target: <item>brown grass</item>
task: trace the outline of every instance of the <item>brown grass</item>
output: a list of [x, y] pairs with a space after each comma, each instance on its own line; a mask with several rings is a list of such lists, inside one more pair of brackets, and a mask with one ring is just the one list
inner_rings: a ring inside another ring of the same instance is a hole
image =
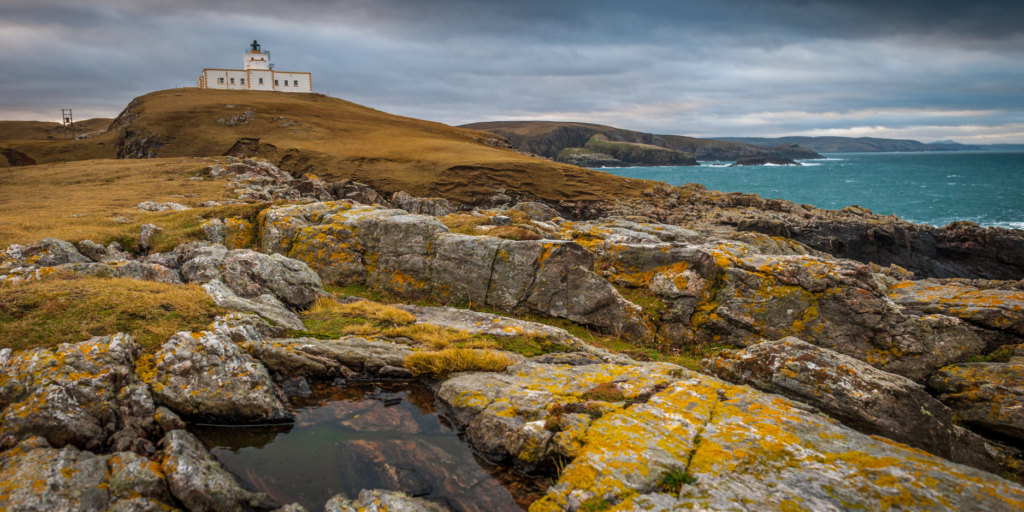
[[[415, 196], [443, 197], [467, 204], [494, 193], [494, 188], [521, 190], [547, 200], [592, 200], [637, 196], [654, 184], [641, 180], [626, 180], [611, 174], [528, 157], [508, 149], [494, 148], [484, 142], [493, 135], [478, 131], [392, 115], [346, 101], [317, 94], [284, 94], [271, 92], [174, 89], [154, 92], [141, 97], [140, 115], [131, 128], [156, 133], [171, 140], [156, 152], [161, 157], [223, 156], [241, 137], [260, 138], [261, 155], [293, 172], [312, 170], [328, 182], [347, 178], [367, 183], [388, 194], [404, 190]], [[113, 158], [117, 134], [112, 133], [73, 143], [7, 144], [41, 163], [96, 158]], [[218, 119], [243, 113], [249, 108], [256, 112], [256, 120], [232, 127], [217, 123]], [[301, 122], [302, 126], [282, 126], [278, 116]]]
[[[253, 217], [263, 205], [236, 205], [207, 209], [196, 209], [177, 212], [141, 212], [135, 207], [143, 201], [174, 202], [193, 207], [201, 201], [228, 199], [233, 195], [224, 185], [225, 181], [188, 181], [215, 159], [153, 159], [149, 160], [95, 160], [0, 169], [0, 248], [13, 243], [25, 244], [47, 237], [76, 241], [87, 239], [100, 243], [118, 240], [130, 250], [136, 242], [142, 224], [152, 223], [164, 229], [154, 239], [154, 249], [159, 251], [171, 249], [182, 241], [202, 238], [201, 217]], [[196, 197], [171, 197], [192, 194]]]
[[84, 341], [91, 337], [124, 332], [132, 334], [145, 349], [151, 351], [178, 330], [202, 330], [218, 315], [227, 311], [215, 306], [204, 290], [197, 285], [164, 284], [130, 279], [89, 277], [70, 274], [55, 274], [42, 280], [16, 285], [0, 286], [0, 347], [18, 350]]
[[477, 236], [491, 236], [514, 240], [538, 240], [544, 237], [520, 226], [532, 224], [528, 215], [519, 211], [509, 211], [505, 215], [513, 219], [513, 226], [499, 226], [488, 229], [482, 229], [481, 226], [488, 226], [491, 222], [490, 217], [461, 214], [453, 214], [437, 218], [454, 233]]
[[450, 348], [444, 350], [428, 352], [428, 351], [419, 352], [409, 355], [405, 360], [405, 367], [417, 375], [427, 375], [437, 378], [444, 378], [455, 372], [473, 371], [496, 372], [502, 371], [515, 362], [512, 357], [500, 352], [465, 348]]
[[321, 297], [317, 299], [307, 311], [308, 314], [316, 314], [329, 313], [349, 317], [359, 317], [403, 325], [415, 322], [415, 316], [408, 312], [386, 304], [363, 300], [351, 303], [343, 304], [334, 299]]
[[[59, 121], [48, 122], [40, 121], [0, 121], [0, 140], [56, 140], [63, 141], [64, 132]], [[109, 118], [93, 118], [95, 119], [75, 120], [75, 136], [107, 129], [113, 120]], [[66, 133], [69, 139], [72, 135], [70, 128]]]

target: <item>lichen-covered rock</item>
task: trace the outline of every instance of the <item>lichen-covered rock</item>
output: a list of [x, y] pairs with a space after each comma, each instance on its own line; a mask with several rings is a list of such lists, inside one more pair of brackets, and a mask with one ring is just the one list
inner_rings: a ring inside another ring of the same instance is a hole
[[432, 325], [464, 331], [471, 333], [500, 337], [531, 336], [541, 338], [564, 351], [587, 353], [599, 362], [622, 364], [631, 364], [635, 362], [629, 357], [589, 345], [563, 329], [544, 324], [487, 313], [449, 307], [437, 307], [406, 305], [395, 305], [399, 308], [413, 314], [416, 318], [415, 323]]
[[[604, 365], [565, 367], [529, 364], [510, 366], [504, 373], [458, 374], [440, 386], [439, 395], [460, 425], [469, 425], [468, 436], [472, 443], [474, 425], [481, 424], [513, 434], [532, 424], [555, 424], [556, 412], [571, 407], [594, 418], [580, 438], [576, 456], [564, 469], [545, 497], [531, 506], [532, 511], [574, 511], [591, 509], [650, 510], [791, 510], [803, 507], [812, 510], [891, 509], [898, 504], [907, 509], [1015, 511], [1024, 505], [1024, 487], [1006, 480], [879, 437], [870, 437], [795, 406], [785, 398], [730, 384], [660, 362], [629, 367]], [[537, 453], [536, 447], [519, 452]]]
[[144, 253], [149, 251], [151, 247], [153, 238], [159, 232], [163, 229], [151, 223], [147, 223], [140, 227], [140, 233], [138, 243], [138, 249]]
[[173, 430], [163, 438], [164, 452], [161, 469], [165, 475], [171, 493], [191, 511], [240, 512], [248, 510], [267, 511], [275, 509], [279, 506], [265, 494], [252, 492], [244, 489], [238, 479], [230, 473], [217, 462], [197, 438], [184, 430]]
[[183, 284], [181, 273], [174, 269], [168, 268], [158, 264], [135, 261], [114, 260], [106, 263], [79, 263], [60, 265], [52, 268], [56, 270], [71, 272], [78, 274], [102, 277], [125, 278], [171, 284]]
[[1024, 346], [1017, 346], [1013, 357], [1007, 363], [961, 363], [948, 366], [936, 371], [929, 379], [928, 386], [942, 394], [938, 398], [956, 412], [963, 422], [992, 430], [1019, 439], [1024, 439]]
[[137, 205], [137, 210], [153, 212], [174, 211], [181, 211], [191, 209], [188, 207], [174, 202], [160, 203], [152, 201], [145, 201]]
[[992, 329], [1024, 335], [1024, 291], [1003, 289], [982, 289], [956, 282], [942, 282], [936, 280], [904, 281], [891, 286], [889, 297], [898, 304], [919, 309], [928, 314], [941, 314], [956, 317]]
[[704, 364], [711, 374], [729, 382], [748, 385], [763, 391], [783, 395], [816, 407], [846, 425], [863, 433], [883, 436], [945, 458], [988, 470], [999, 468], [999, 461], [983, 449], [975, 453], [959, 449], [957, 445], [974, 439], [960, 439], [970, 433], [954, 433], [952, 411], [929, 394], [923, 386], [900, 376], [881, 371], [861, 361], [792, 337], [774, 341], [767, 341], [739, 351], [722, 351]]
[[128, 260], [132, 259], [130, 254], [124, 251], [120, 243], [115, 241], [110, 243], [107, 248], [90, 240], [84, 240], [77, 243], [76, 247], [80, 253], [95, 262], [100, 263], [106, 263], [119, 260]]
[[322, 285], [319, 277], [304, 263], [278, 254], [268, 255], [245, 249], [229, 250], [221, 245], [199, 246], [185, 255], [181, 268], [182, 274], [188, 282], [205, 283], [215, 280], [221, 281], [240, 298], [254, 299], [269, 292], [286, 304], [295, 307], [304, 307], [313, 302], [322, 292]]
[[[287, 378], [306, 376], [323, 380], [346, 376], [352, 371], [367, 371], [372, 374], [379, 374], [384, 368], [400, 368], [404, 366], [404, 358], [413, 352], [408, 346], [382, 341], [373, 341], [351, 336], [333, 340], [320, 340], [309, 338], [252, 339], [242, 342], [240, 346], [264, 363], [271, 371], [279, 373]], [[377, 363], [370, 368], [365, 364], [373, 359]]]
[[258, 340], [263, 338], [251, 325], [239, 324], [228, 319], [218, 318], [212, 331], [176, 333], [154, 354], [155, 374], [150, 383], [155, 400], [189, 420], [234, 424], [283, 422], [292, 418], [279, 399], [269, 374], [262, 364], [236, 344], [251, 340]]
[[247, 299], [238, 296], [219, 280], [213, 280], [202, 285], [207, 294], [212, 298], [217, 306], [241, 312], [255, 313], [284, 327], [295, 330], [304, 330], [304, 326], [299, 315], [289, 309], [274, 296], [268, 293], [259, 296], [254, 299]]
[[531, 220], [545, 222], [549, 222], [555, 219], [560, 219], [561, 217], [558, 212], [548, 206], [541, 203], [533, 202], [522, 202], [514, 206], [509, 210], [520, 211], [527, 214]]
[[52, 267], [73, 263], [91, 263], [90, 259], [79, 253], [75, 246], [68, 242], [58, 239], [48, 238], [25, 246], [14, 244], [0, 253], [0, 283], [7, 282], [16, 283], [28, 280], [38, 279], [45, 275], [54, 271]]
[[390, 202], [393, 207], [404, 210], [412, 214], [418, 214], [434, 216], [442, 216], [450, 214], [457, 210], [448, 200], [441, 198], [419, 198], [413, 197], [404, 191], [400, 191], [393, 195]]
[[206, 236], [206, 240], [214, 244], [224, 245], [229, 250], [251, 247], [255, 243], [256, 228], [251, 222], [240, 218], [227, 218], [223, 219], [215, 218], [206, 220], [200, 225]]
[[593, 257], [577, 244], [565, 241], [518, 241], [453, 234], [434, 217], [409, 214], [405, 211], [363, 206], [340, 202], [274, 207], [260, 213], [260, 225], [263, 250], [291, 256], [307, 263], [328, 281], [347, 284], [364, 282], [367, 286], [411, 297], [433, 296], [443, 300], [492, 306], [504, 310], [530, 310], [592, 326], [603, 332], [619, 334], [640, 343], [654, 342], [652, 326], [645, 321], [640, 308], [623, 299], [613, 287], [593, 273]]
[[172, 502], [164, 476], [157, 464], [131, 453], [118, 453], [102, 456], [70, 446], [60, 449], [51, 448], [42, 438], [32, 438], [7, 451], [0, 453], [0, 509], [14, 511], [45, 510], [77, 511], [166, 512], [174, 509], [166, 504]]
[[107, 446], [110, 436], [125, 430], [132, 430], [131, 439], [146, 438], [153, 432], [152, 414], [153, 404], [148, 392], [135, 377], [135, 362], [141, 350], [131, 336], [121, 333], [111, 336], [95, 337], [80, 343], [59, 345], [56, 350], [36, 349], [14, 353], [0, 366], [0, 405], [3, 409], [2, 443], [9, 446], [20, 440], [33, 436], [45, 437], [52, 446], [61, 447], [69, 444], [98, 451]]
[[345, 495], [338, 495], [332, 498], [325, 506], [325, 512], [446, 512], [448, 508], [422, 499], [409, 497], [402, 493], [384, 490], [362, 490], [355, 501], [351, 501]]

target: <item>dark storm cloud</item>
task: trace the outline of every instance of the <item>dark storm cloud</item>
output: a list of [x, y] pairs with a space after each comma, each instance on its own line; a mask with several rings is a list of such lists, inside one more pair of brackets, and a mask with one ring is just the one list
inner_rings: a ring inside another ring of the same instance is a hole
[[240, 53], [254, 37], [272, 51], [279, 70], [313, 70], [314, 89], [395, 113], [453, 123], [514, 118], [576, 119], [651, 131], [705, 135], [835, 134], [953, 138], [979, 142], [1024, 139], [1024, 65], [1024, 2], [742, 1], [696, 2], [664, 1], [417, 1], [395, 0], [293, 1], [278, 0], [145, 2], [122, 0], [75, 2], [6, 0], [0, 10], [0, 118], [54, 118], [53, 111], [71, 105], [87, 116], [112, 116], [134, 96], [157, 89], [193, 84], [203, 67], [240, 67]]

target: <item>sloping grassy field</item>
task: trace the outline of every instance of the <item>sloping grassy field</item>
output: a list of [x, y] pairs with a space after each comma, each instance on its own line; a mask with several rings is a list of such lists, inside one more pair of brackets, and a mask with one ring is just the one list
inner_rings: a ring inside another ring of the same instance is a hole
[[[416, 196], [438, 196], [465, 203], [493, 194], [495, 188], [524, 191], [546, 200], [591, 200], [635, 196], [652, 185], [640, 180], [627, 180], [602, 172], [551, 162], [485, 144], [492, 134], [389, 114], [346, 101], [317, 94], [289, 94], [270, 92], [173, 89], [142, 95], [133, 111], [139, 113], [129, 129], [158, 136], [165, 144], [155, 152], [159, 158], [222, 156], [241, 138], [260, 138], [260, 155], [294, 173], [312, 171], [327, 181], [354, 179], [371, 185], [388, 194], [402, 189]], [[70, 142], [0, 140], [0, 146], [18, 150], [41, 164], [115, 157], [118, 134], [113, 132], [85, 140]], [[243, 122], [236, 119], [248, 111], [255, 114], [254, 119]], [[236, 124], [218, 122], [234, 117]]]

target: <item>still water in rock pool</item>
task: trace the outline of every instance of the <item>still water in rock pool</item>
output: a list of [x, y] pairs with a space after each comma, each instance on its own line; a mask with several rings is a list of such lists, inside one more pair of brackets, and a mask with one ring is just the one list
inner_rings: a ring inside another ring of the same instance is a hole
[[215, 457], [253, 489], [267, 493], [283, 504], [298, 502], [311, 511], [320, 510], [332, 496], [342, 493], [354, 499], [362, 489], [390, 489], [445, 504], [458, 511], [516, 511], [527, 508], [543, 491], [546, 481], [528, 478], [510, 468], [492, 465], [479, 458], [468, 445], [435, 410], [435, 397], [426, 387], [414, 382], [350, 383], [346, 388], [316, 383], [310, 396], [291, 400], [296, 419], [295, 425], [254, 428], [195, 426], [192, 431], [205, 442]]

